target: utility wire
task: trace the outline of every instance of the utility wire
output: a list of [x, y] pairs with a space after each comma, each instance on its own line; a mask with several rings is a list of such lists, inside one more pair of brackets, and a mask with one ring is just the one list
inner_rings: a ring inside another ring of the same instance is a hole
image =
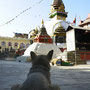
[[5, 23], [0, 25], [0, 26], [4, 26], [11, 23], [13, 21], [21, 15], [27, 11], [31, 9], [31, 8], [33, 8], [33, 6], [37, 6], [36, 5], [41, 3], [41, 2], [45, 0], [41, 0], [34, 5], [32, 5], [32, 7], [30, 5], [30, 7], [24, 10], [17, 15], [13, 18]]

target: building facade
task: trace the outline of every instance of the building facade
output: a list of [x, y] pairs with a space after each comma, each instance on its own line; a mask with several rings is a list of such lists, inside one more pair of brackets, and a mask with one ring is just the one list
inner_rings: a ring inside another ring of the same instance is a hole
[[30, 44], [30, 40], [25, 38], [18, 38], [4, 37], [0, 37], [0, 51], [5, 51], [5, 49], [9, 49], [10, 51], [11, 48], [16, 50], [20, 48], [27, 48]]
[[71, 25], [67, 28], [66, 37], [67, 47], [67, 51], [68, 55], [67, 53], [68, 59], [69, 61], [73, 62], [77, 65], [78, 64], [86, 64], [88, 60], [89, 62], [90, 60], [90, 29], [89, 29], [82, 27], [80, 27]]

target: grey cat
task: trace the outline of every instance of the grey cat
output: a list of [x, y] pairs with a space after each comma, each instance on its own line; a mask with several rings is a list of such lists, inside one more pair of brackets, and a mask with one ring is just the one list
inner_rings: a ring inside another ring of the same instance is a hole
[[60, 90], [59, 86], [51, 84], [50, 75], [50, 64], [49, 64], [51, 59], [52, 59], [53, 54], [53, 50], [52, 50], [46, 55], [38, 55], [38, 56], [33, 52], [29, 53], [31, 54], [32, 63], [32, 67], [31, 67], [29, 72], [27, 78], [22, 85], [18, 84], [13, 86], [11, 89], [12, 90]]

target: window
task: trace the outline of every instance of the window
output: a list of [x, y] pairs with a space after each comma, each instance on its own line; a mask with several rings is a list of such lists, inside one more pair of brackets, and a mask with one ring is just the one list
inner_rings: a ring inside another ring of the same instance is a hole
[[17, 41], [16, 43], [15, 41], [14, 46], [17, 47], [18, 45]]
[[2, 43], [1, 41], [1, 45], [4, 46], [7, 44], [3, 41]]
[[12, 43], [10, 42], [8, 42], [8, 46], [12, 46]]

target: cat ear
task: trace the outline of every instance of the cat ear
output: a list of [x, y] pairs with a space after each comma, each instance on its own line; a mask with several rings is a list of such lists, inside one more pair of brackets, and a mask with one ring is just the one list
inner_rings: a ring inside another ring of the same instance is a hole
[[30, 52], [31, 58], [33, 60], [38, 56], [32, 51]]
[[47, 56], [49, 60], [49, 62], [52, 58], [53, 54], [53, 50], [52, 50], [48, 52]]

